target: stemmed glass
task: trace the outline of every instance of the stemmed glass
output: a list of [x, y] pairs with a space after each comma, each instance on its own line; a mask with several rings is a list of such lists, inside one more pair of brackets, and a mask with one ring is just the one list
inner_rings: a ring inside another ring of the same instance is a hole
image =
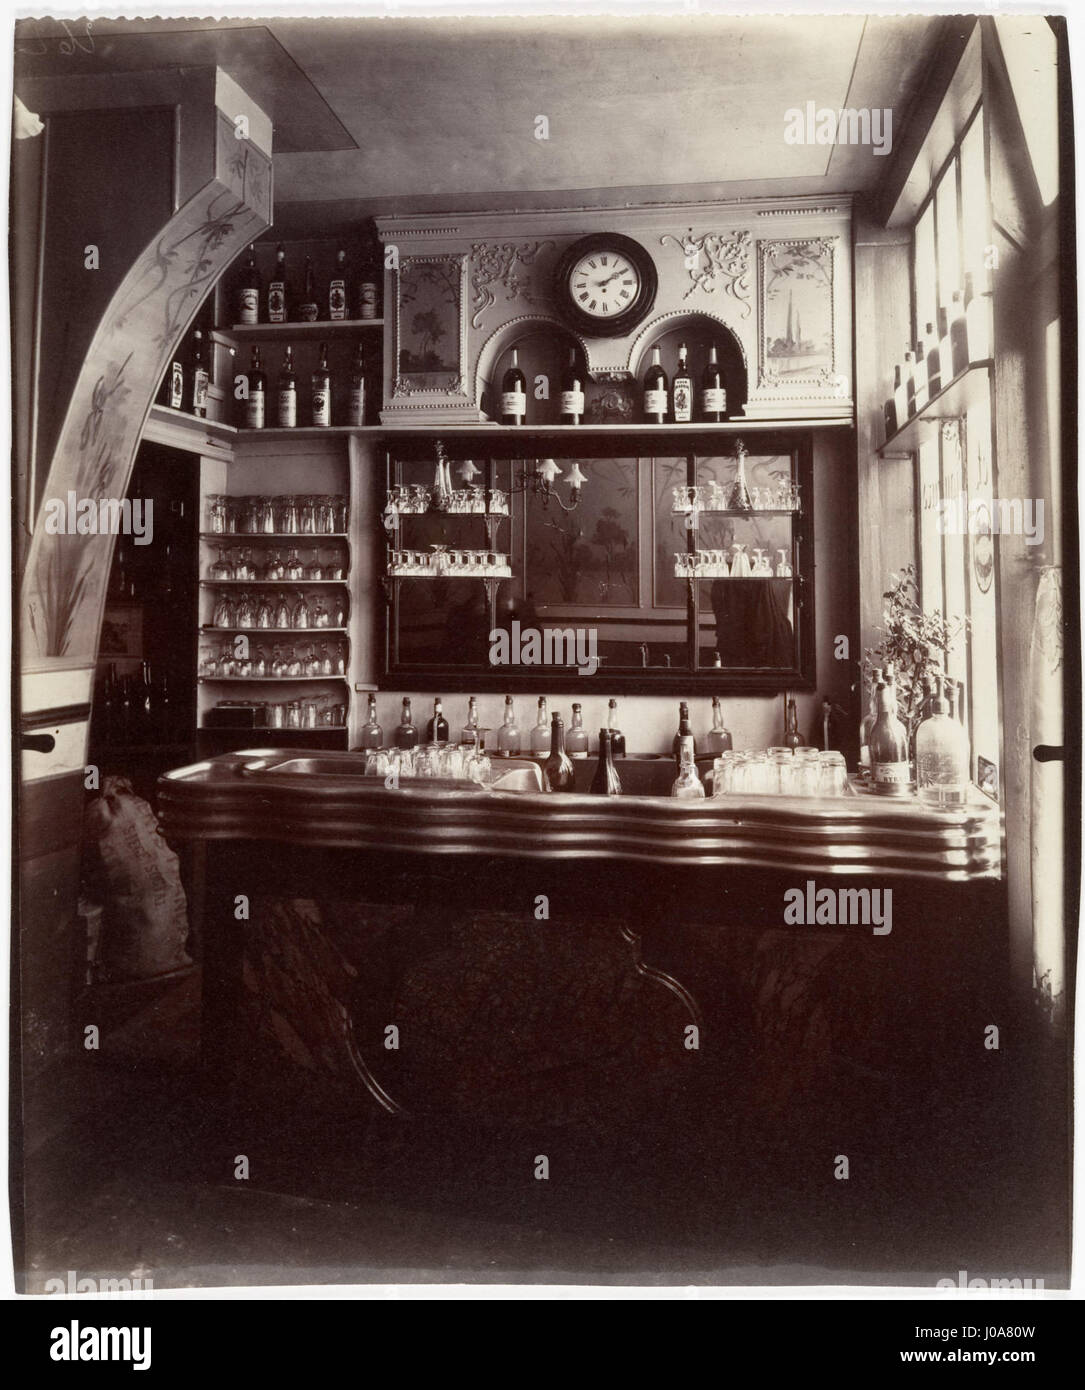
[[751, 573], [750, 559], [747, 553], [747, 543], [735, 543], [733, 547], [734, 554], [731, 566], [731, 577], [749, 577]]
[[788, 578], [792, 577], [793, 573], [787, 549], [782, 548], [777, 551], [778, 559], [776, 570], [776, 576], [782, 578]]

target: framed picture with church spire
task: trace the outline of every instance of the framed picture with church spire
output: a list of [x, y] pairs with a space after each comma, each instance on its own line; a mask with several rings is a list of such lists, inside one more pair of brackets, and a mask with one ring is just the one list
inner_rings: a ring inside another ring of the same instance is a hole
[[762, 390], [779, 390], [782, 395], [792, 396], [841, 387], [841, 395], [851, 394], [837, 379], [841, 374], [834, 308], [834, 260], [836, 236], [759, 242], [759, 293], [761, 321], [758, 387]]

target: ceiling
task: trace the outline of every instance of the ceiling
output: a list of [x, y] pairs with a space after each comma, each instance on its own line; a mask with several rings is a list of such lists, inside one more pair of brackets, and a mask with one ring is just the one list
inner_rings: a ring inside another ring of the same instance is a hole
[[[727, 17], [702, 15], [651, 19], [627, 17], [447, 19], [93, 20], [80, 45], [49, 19], [22, 21], [17, 29], [15, 80], [65, 72], [104, 73], [214, 63], [225, 69], [267, 112], [275, 124], [276, 204], [359, 203], [374, 211], [570, 205], [866, 190], [875, 187], [892, 161], [863, 145], [788, 144], [783, 138], [788, 108], [891, 108], [896, 143], [939, 38], [942, 18], [926, 16]], [[548, 139], [535, 138], [540, 115], [549, 122]]]

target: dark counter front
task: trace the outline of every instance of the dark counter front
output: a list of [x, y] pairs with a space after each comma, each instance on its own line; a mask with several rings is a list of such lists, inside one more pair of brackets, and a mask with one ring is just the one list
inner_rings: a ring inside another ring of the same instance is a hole
[[[920, 1078], [961, 1051], [956, 1042], [996, 1014], [1004, 983], [999, 814], [987, 801], [950, 811], [855, 794], [829, 801], [755, 797], [686, 802], [646, 794], [607, 798], [404, 780], [396, 789], [360, 775], [361, 756], [253, 749], [169, 772], [158, 783], [162, 832], [191, 858], [199, 888], [204, 981], [203, 1058], [213, 1089], [251, 1096], [258, 1084], [283, 1099], [346, 1110], [453, 1114], [472, 1123], [567, 1123], [647, 1105], [669, 1109], [695, 1073], [714, 1100], [742, 1086], [746, 1101], [785, 1113], [790, 1098], [828, 1081], [841, 1057], [870, 1075]], [[630, 786], [670, 782], [671, 761], [628, 759], [623, 765]], [[512, 779], [529, 785], [535, 771], [525, 759]]]

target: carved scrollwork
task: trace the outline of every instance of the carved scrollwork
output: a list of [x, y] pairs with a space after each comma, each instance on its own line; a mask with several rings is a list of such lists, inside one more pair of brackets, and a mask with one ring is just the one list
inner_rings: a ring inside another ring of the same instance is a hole
[[411, 397], [419, 395], [432, 395], [436, 392], [465, 395], [465, 386], [462, 376], [450, 375], [444, 378], [435, 378], [433, 382], [421, 388], [412, 378], [399, 376], [395, 377], [393, 393], [395, 397]]
[[720, 286], [740, 305], [741, 317], [748, 318], [751, 312], [750, 260], [751, 234], [746, 230], [727, 233], [707, 232], [696, 238], [691, 229], [680, 238], [667, 233], [660, 237], [661, 246], [673, 242], [683, 254], [690, 284], [683, 297], [688, 298], [698, 290], [710, 295]]
[[501, 243], [475, 242], [471, 249], [472, 325], [477, 330], [485, 313], [497, 302], [497, 296], [491, 286], [498, 284], [504, 289], [506, 300], [518, 299], [529, 304], [537, 303], [540, 297], [535, 294], [532, 277], [518, 273], [517, 266], [531, 266], [543, 249], [556, 245], [551, 239], [537, 242]]

